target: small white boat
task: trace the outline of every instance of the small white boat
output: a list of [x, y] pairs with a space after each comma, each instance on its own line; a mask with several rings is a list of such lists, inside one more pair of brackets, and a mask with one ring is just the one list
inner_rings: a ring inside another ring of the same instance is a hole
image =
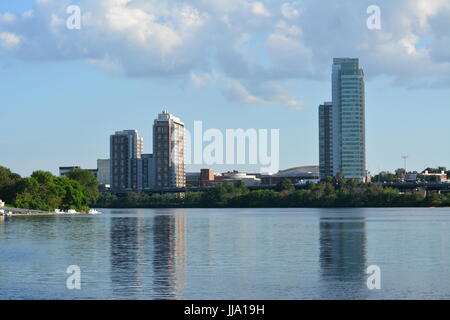
[[2, 209], [0, 209], [0, 217], [4, 217], [6, 215], [4, 210]]
[[90, 209], [88, 213], [91, 214], [99, 214], [100, 212], [94, 209]]
[[76, 210], [72, 209], [71, 209], [66, 212], [69, 214], [74, 214], [78, 213]]
[[63, 212], [59, 209], [55, 209], [54, 213], [61, 213]]

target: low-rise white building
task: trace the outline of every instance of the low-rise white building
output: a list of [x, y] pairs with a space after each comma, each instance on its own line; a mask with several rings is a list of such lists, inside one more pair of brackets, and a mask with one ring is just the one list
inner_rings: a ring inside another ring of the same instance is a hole
[[248, 174], [244, 172], [233, 171], [229, 171], [216, 176], [215, 177], [214, 181], [218, 183], [220, 183], [226, 181], [233, 183], [241, 182], [241, 181], [247, 185], [247, 186], [251, 186], [260, 185], [262, 180], [255, 175]]
[[437, 177], [439, 181], [444, 182], [448, 180], [448, 177], [445, 171], [441, 171], [440, 173], [431, 173], [427, 170], [425, 170], [422, 174], [422, 176], [427, 177], [431, 177], [433, 176]]

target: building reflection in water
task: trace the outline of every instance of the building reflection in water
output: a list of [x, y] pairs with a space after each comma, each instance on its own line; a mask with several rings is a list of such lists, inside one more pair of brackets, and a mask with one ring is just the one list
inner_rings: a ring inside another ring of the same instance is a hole
[[[320, 219], [320, 264], [322, 283], [327, 284], [325, 289], [336, 289], [337, 283], [343, 289], [347, 288], [353, 290], [367, 290], [366, 283], [366, 243], [365, 218], [361, 217], [340, 217], [336, 218], [332, 217], [324, 217]], [[333, 287], [327, 288], [328, 283]]]
[[185, 218], [184, 213], [179, 210], [171, 210], [170, 214], [159, 215], [154, 218], [153, 229], [153, 274], [153, 288], [156, 298], [171, 299], [181, 299], [185, 283], [185, 257], [186, 253], [185, 236]]
[[3, 217], [0, 217], [0, 237], [3, 238], [3, 236], [5, 233], [5, 219], [7, 218]]
[[132, 298], [143, 285], [142, 280], [143, 266], [143, 262], [145, 258], [145, 245], [143, 227], [143, 218], [133, 217], [113, 217], [111, 220], [110, 234], [111, 260], [111, 277], [112, 287], [114, 294], [124, 298], [128, 297]]
[[185, 280], [185, 218], [184, 213], [177, 210], [165, 210], [163, 214], [159, 214], [155, 216], [137, 217], [130, 214], [130, 217], [119, 217], [111, 219], [110, 235], [111, 257], [111, 279], [113, 292], [116, 298], [132, 298], [136, 296], [144, 296], [150, 299], [180, 299], [183, 292]]

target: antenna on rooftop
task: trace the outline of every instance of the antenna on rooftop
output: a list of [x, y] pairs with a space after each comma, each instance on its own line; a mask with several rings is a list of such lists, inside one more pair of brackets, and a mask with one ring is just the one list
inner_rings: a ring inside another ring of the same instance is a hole
[[400, 157], [404, 160], [404, 164], [405, 176], [407, 171], [406, 166], [407, 160], [409, 157], [409, 155], [403, 155]]

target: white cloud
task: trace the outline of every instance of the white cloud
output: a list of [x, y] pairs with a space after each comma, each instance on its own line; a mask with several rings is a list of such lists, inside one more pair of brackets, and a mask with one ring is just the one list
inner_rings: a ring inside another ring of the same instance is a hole
[[279, 104], [286, 105], [289, 107], [293, 109], [302, 109], [306, 107], [306, 104], [302, 101], [298, 99], [291, 95], [279, 95], [276, 100]]
[[10, 23], [16, 21], [16, 16], [14, 14], [10, 13], [6, 12], [8, 13], [0, 14], [0, 21], [4, 23]]
[[245, 84], [239, 81], [230, 79], [223, 79], [226, 84], [225, 91], [226, 96], [233, 102], [246, 104], [275, 105], [283, 105], [295, 109], [300, 109], [305, 108], [306, 104], [293, 95], [289, 93], [278, 85], [272, 82], [262, 84], [260, 83], [249, 83]]
[[400, 40], [400, 44], [405, 48], [407, 54], [410, 55], [417, 53], [416, 48], [416, 46], [415, 46], [418, 40], [418, 38], [417, 36], [413, 34], [409, 34]]
[[403, 0], [384, 2], [381, 7], [382, 29], [374, 31], [366, 28], [367, 8], [373, 0], [345, 0], [323, 4], [314, 0], [291, 1], [211, 0], [97, 0], [80, 0], [82, 16], [82, 29], [75, 31], [65, 28], [67, 0], [38, 0], [30, 11], [19, 14], [0, 13], [0, 50], [19, 58], [30, 60], [82, 60], [105, 71], [136, 77], [162, 77], [181, 76], [195, 86], [213, 84], [223, 87], [227, 97], [236, 101], [255, 104], [281, 104], [296, 108], [302, 107], [302, 103], [292, 91], [282, 89], [285, 81], [305, 79], [328, 80], [332, 58], [339, 56], [359, 57], [369, 79], [379, 76], [389, 76], [397, 84], [410, 87], [425, 82], [442, 86], [450, 73], [450, 0]]
[[257, 15], [266, 16], [266, 17], [270, 16], [270, 15], [269, 11], [265, 8], [264, 4], [260, 2], [253, 2], [251, 5], [251, 9], [253, 13], [253, 14]]
[[13, 49], [19, 46], [21, 41], [20, 37], [12, 33], [6, 32], [1, 32], [0, 35], [0, 47], [2, 47], [8, 49]]
[[195, 72], [191, 72], [190, 77], [190, 79], [194, 86], [199, 87], [203, 87], [209, 84], [216, 83], [219, 79], [220, 81], [220, 77], [217, 73], [213, 72], [212, 73], [196, 74]]
[[268, 104], [269, 102], [255, 95], [252, 95], [244, 85], [237, 81], [230, 81], [226, 88], [226, 93], [231, 100], [239, 103], [252, 104]]
[[21, 18], [28, 19], [33, 17], [33, 10], [29, 10], [24, 12], [23, 12], [21, 16], [23, 17]]
[[279, 20], [275, 25], [276, 31], [280, 33], [282, 33], [293, 36], [298, 36], [302, 34], [302, 30], [296, 25], [289, 25], [283, 20]]
[[294, 5], [290, 3], [283, 3], [280, 8], [280, 10], [283, 16], [288, 19], [292, 19], [297, 17], [300, 15], [300, 11], [294, 7]]

